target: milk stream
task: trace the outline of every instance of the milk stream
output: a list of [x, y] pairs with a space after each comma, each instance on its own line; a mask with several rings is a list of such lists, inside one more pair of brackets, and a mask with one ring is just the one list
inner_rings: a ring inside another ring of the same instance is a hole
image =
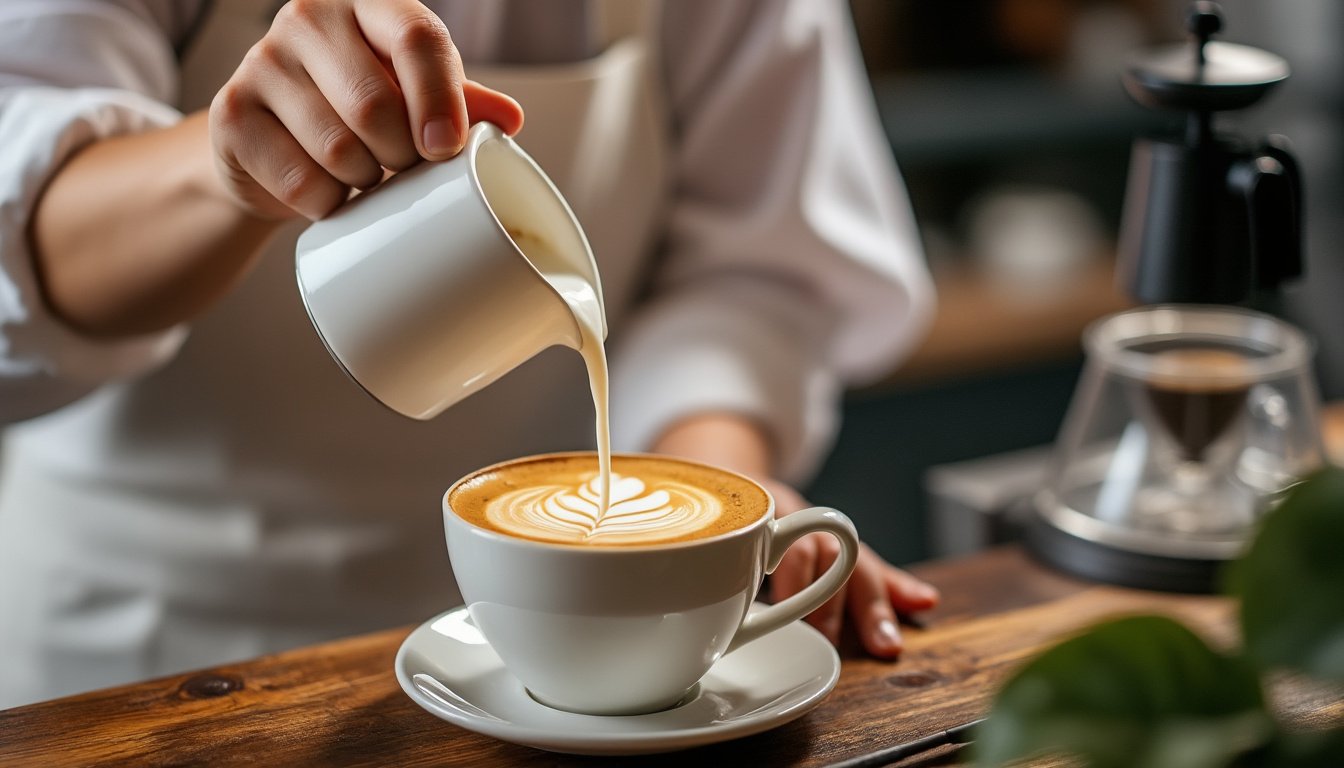
[[552, 283], [565, 299], [573, 314], [579, 329], [581, 345], [579, 351], [585, 363], [596, 416], [595, 426], [599, 465], [599, 518], [606, 515], [610, 507], [611, 493], [611, 458], [609, 412], [609, 378], [602, 331], [604, 319], [601, 305], [592, 286], [581, 277], [566, 275], [550, 279]]
[[567, 259], [548, 242], [526, 231], [510, 228], [509, 232], [517, 245], [568, 305], [579, 331], [579, 350], [586, 367], [595, 410], [595, 427], [599, 466], [599, 519], [607, 514], [611, 497], [611, 455], [609, 418], [608, 373], [603, 334], [605, 319], [598, 287], [573, 266], [587, 261], [587, 254], [574, 254]]

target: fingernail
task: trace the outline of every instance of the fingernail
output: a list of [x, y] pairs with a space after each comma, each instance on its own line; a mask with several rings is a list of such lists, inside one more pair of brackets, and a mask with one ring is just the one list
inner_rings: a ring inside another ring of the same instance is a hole
[[900, 650], [903, 645], [902, 636], [895, 622], [885, 618], [879, 622], [874, 633], [874, 645], [885, 648], [893, 652]]
[[439, 155], [451, 155], [458, 151], [461, 143], [459, 135], [450, 118], [446, 117], [437, 117], [426, 122], [423, 131], [423, 143], [427, 151]]
[[938, 590], [930, 585], [924, 584], [918, 586], [915, 591], [916, 597], [925, 601], [934, 602], [940, 598], [940, 594]]

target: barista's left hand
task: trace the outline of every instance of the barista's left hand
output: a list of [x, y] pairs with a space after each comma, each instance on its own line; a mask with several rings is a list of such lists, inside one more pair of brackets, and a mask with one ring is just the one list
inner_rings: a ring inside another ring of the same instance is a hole
[[[836, 644], [847, 616], [867, 652], [880, 658], [893, 658], [901, 652], [903, 645], [896, 613], [911, 613], [935, 607], [940, 596], [935, 588], [885, 561], [866, 544], [861, 544], [857, 565], [848, 582], [827, 602], [805, 619]], [[812, 534], [799, 540], [786, 553], [770, 580], [770, 599], [776, 602], [800, 591], [819, 577], [838, 557], [839, 545], [834, 537], [824, 534]], [[768, 480], [763, 483], [776, 500], [777, 518], [810, 506], [796, 490], [779, 481]]]
[[[836, 644], [847, 616], [867, 652], [881, 658], [897, 657], [903, 646], [896, 614], [916, 612], [934, 607], [940, 599], [936, 588], [889, 564], [863, 543], [856, 568], [846, 585], [830, 600], [805, 619]], [[764, 429], [750, 419], [727, 413], [706, 413], [687, 418], [673, 425], [654, 443], [653, 452], [682, 456], [737, 471], [760, 480], [775, 498], [777, 518], [810, 506], [795, 489], [784, 483], [770, 478], [771, 445]], [[829, 568], [838, 555], [839, 545], [833, 537], [819, 533], [800, 538], [786, 553], [770, 580], [770, 598], [775, 602], [798, 592]]]

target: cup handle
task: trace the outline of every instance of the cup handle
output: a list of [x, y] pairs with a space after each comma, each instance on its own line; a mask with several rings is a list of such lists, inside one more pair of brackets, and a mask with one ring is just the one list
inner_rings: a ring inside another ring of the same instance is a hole
[[837, 510], [823, 507], [812, 507], [770, 522], [772, 533], [766, 561], [766, 573], [772, 573], [778, 566], [784, 554], [795, 541], [805, 535], [816, 532], [829, 533], [839, 541], [841, 550], [837, 559], [820, 578], [797, 593], [776, 604], [748, 613], [728, 647], [726, 653], [807, 615], [822, 605], [843, 586], [855, 568], [859, 550], [859, 540], [855, 527], [848, 517]]

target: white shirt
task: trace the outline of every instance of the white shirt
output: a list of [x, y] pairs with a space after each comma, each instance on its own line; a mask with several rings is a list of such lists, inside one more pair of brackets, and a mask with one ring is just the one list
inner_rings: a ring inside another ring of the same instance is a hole
[[[43, 184], [72, 152], [95, 140], [170, 124], [186, 109], [202, 107], [269, 23], [272, 0], [222, 1], [181, 64], [175, 48], [188, 38], [200, 4], [168, 0], [0, 0], [0, 300], [0, 423], [8, 422], [0, 481], [0, 707], [422, 619], [457, 600], [442, 540], [439, 499], [451, 481], [479, 465], [530, 453], [592, 447], [593, 423], [581, 360], [570, 350], [552, 349], [430, 422], [407, 421], [370, 400], [331, 362], [305, 315], [294, 284], [292, 253], [298, 223], [277, 239], [245, 282], [190, 327], [117, 343], [84, 339], [50, 316], [37, 290], [24, 229]], [[590, 236], [602, 276], [611, 335], [613, 440], [618, 449], [639, 451], [679, 417], [706, 410], [743, 412], [769, 426], [780, 448], [782, 476], [799, 482], [814, 470], [834, 436], [842, 386], [888, 371], [918, 336], [933, 300], [908, 207], [876, 119], [843, 3], [838, 0], [619, 2], [492, 1], [427, 3], [444, 17], [472, 76], [519, 93], [529, 122], [518, 140], [556, 180]]]

